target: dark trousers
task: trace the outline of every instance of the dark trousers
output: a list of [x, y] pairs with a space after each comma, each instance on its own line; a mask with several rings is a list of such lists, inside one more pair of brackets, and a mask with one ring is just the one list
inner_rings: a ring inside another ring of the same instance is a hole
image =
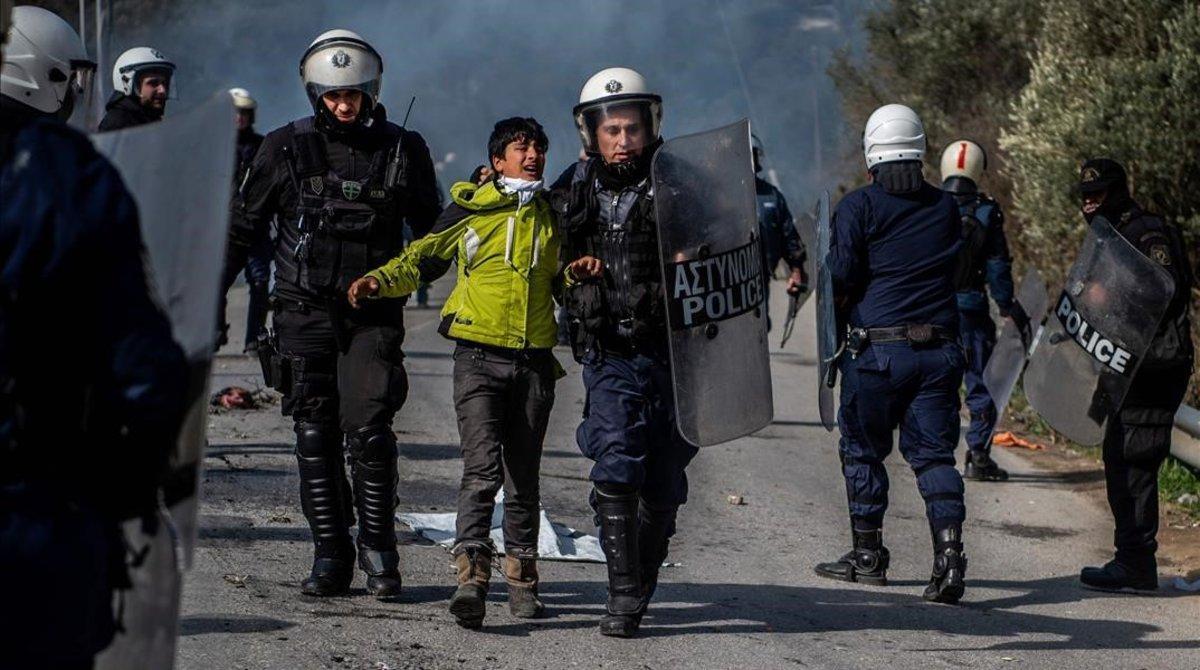
[[273, 318], [281, 353], [289, 359], [292, 373], [291, 388], [283, 397], [282, 413], [300, 422], [338, 425], [344, 432], [351, 433], [367, 426], [388, 425], [407, 398], [408, 384], [404, 368], [402, 347], [404, 336], [401, 307], [398, 302], [389, 300], [368, 303], [360, 310], [347, 309], [341, 318], [342, 348], [329, 311], [318, 308], [299, 309], [284, 299]]
[[247, 259], [244, 275], [249, 287], [249, 298], [246, 331], [244, 343], [247, 347], [254, 345], [265, 326], [269, 305], [269, 289], [271, 274], [271, 260], [274, 248], [269, 239], [265, 244], [254, 250]]
[[[281, 300], [273, 319], [281, 353], [286, 357], [291, 378], [281, 404], [282, 413], [295, 419], [301, 504], [313, 533], [316, 557], [344, 557], [349, 554], [349, 527], [353, 522], [350, 491], [358, 511], [358, 544], [366, 551], [395, 552], [394, 518], [397, 456], [390, 424], [407, 397], [407, 379], [403, 364], [402, 303], [389, 300], [368, 303], [362, 308], [339, 315], [338, 330], [328, 310], [298, 306]], [[345, 470], [347, 445], [351, 459], [353, 486], [347, 481]]]
[[965, 438], [968, 448], [973, 451], [990, 452], [992, 434], [998, 418], [997, 409], [984, 383], [983, 374], [996, 342], [996, 327], [988, 312], [960, 311], [960, 343], [966, 353], [966, 368], [964, 372], [964, 381], [966, 388], [966, 404], [970, 413], [970, 424]]
[[506, 554], [536, 557], [540, 512], [540, 461], [549, 416], [553, 405], [558, 366], [549, 350], [520, 351], [480, 347], [460, 342], [454, 353], [454, 398], [463, 455], [463, 473], [458, 498], [456, 545], [488, 545], [495, 496], [502, 485], [505, 491], [503, 532]]
[[641, 499], [654, 508], [673, 508], [687, 501], [688, 485], [685, 469], [699, 449], [681, 437], [676, 425], [671, 370], [665, 357], [637, 354], [629, 357], [607, 354], [590, 353], [584, 359], [583, 378], [587, 393], [583, 418], [576, 435], [580, 451], [594, 462], [590, 475], [592, 482], [624, 485], [638, 489]]
[[1158, 499], [1158, 471], [1169, 454], [1173, 417], [1186, 392], [1190, 370], [1189, 366], [1165, 370], [1144, 370], [1137, 373], [1119, 412], [1109, 417], [1105, 429], [1103, 452], [1108, 501], [1115, 520], [1114, 542], [1117, 560], [1133, 568], [1154, 569], [1159, 516]]
[[0, 576], [4, 576], [4, 596], [0, 608], [0, 668], [91, 668], [91, 658], [110, 644], [116, 631], [113, 592], [125, 571], [125, 548], [118, 524], [86, 505], [65, 501], [57, 489], [9, 482], [0, 485]]
[[840, 452], [851, 517], [856, 528], [867, 530], [881, 527], [888, 504], [889, 480], [883, 461], [893, 449], [893, 433], [899, 428], [899, 450], [916, 474], [919, 491], [926, 503], [926, 515], [934, 531], [965, 520], [964, 489], [960, 473], [956, 470], [954, 453], [959, 437], [959, 388], [965, 363], [957, 342], [917, 348], [902, 342], [871, 344], [855, 358], [846, 353], [839, 359], [843, 376], [839, 414]]

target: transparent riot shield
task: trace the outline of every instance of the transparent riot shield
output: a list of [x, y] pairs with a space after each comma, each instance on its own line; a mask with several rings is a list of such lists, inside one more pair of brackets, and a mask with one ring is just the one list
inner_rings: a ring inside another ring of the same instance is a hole
[[651, 170], [665, 290], [677, 421], [681, 434], [691, 443], [705, 447], [741, 437], [768, 425], [774, 415], [764, 306], [765, 292], [757, 219], [748, 121], [743, 120], [725, 127], [669, 140], [657, 151]]
[[1022, 280], [1015, 300], [1025, 312], [1030, 322], [1030, 334], [1025, 336], [1012, 319], [1005, 319], [999, 335], [983, 374], [984, 383], [996, 409], [998, 417], [1002, 417], [1017, 381], [1026, 363], [1032, 343], [1039, 333], [1049, 298], [1042, 277], [1036, 269], [1031, 269]]
[[1119, 407], [1166, 310], [1175, 288], [1169, 274], [1126, 241], [1103, 217], [1095, 217], [1062, 292], [1051, 305], [1045, 328], [1036, 342], [1022, 384], [1031, 406], [1055, 429], [1079, 444], [1094, 445], [1102, 441], [1105, 418]]
[[[803, 269], [806, 277], [812, 282], [815, 275], [815, 256], [814, 252], [816, 241], [816, 223], [819, 217], [819, 202], [811, 214], [801, 214], [796, 224], [796, 229], [804, 249], [807, 250], [803, 264]], [[789, 296], [788, 307], [783, 326], [780, 344], [780, 349], [784, 348], [792, 334], [798, 314], [814, 293], [812, 284], [807, 289], [796, 295]]]
[[129, 570], [133, 587], [123, 594], [123, 631], [97, 660], [101, 670], [138, 667], [168, 668], [173, 667], [183, 570], [190, 565], [196, 534], [200, 475], [205, 439], [209, 371], [216, 339], [219, 298], [227, 232], [235, 145], [234, 110], [230, 96], [224, 91], [198, 107], [156, 123], [92, 136], [94, 144], [117, 168], [137, 205], [146, 255], [147, 276], [158, 301], [171, 322], [173, 336], [186, 354], [191, 370], [188, 391], [189, 407], [162, 486], [162, 507], [157, 530], [148, 533], [139, 520], [125, 524], [126, 541], [143, 559]]
[[832, 431], [837, 424], [834, 388], [836, 384], [837, 366], [836, 360], [840, 345], [841, 337], [834, 298], [831, 274], [827, 264], [831, 243], [830, 205], [828, 192], [823, 192], [817, 206], [815, 251], [816, 319], [818, 358], [818, 402], [821, 421], [828, 431]]

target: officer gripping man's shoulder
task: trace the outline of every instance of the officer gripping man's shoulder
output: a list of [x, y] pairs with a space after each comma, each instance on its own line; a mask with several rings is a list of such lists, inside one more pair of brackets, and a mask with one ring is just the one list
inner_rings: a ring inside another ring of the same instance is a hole
[[963, 596], [966, 565], [961, 533], [965, 514], [962, 479], [955, 467], [954, 451], [959, 436], [958, 390], [965, 361], [957, 341], [958, 319], [952, 276], [960, 243], [958, 209], [950, 196], [924, 181], [921, 164], [926, 145], [922, 122], [910, 108], [889, 104], [875, 111], [867, 121], [864, 136], [864, 152], [872, 183], [846, 195], [838, 205], [833, 219], [828, 264], [832, 276], [833, 292], [847, 326], [847, 342], [839, 363], [843, 378], [839, 416], [840, 450], [852, 527], [853, 549], [839, 560], [815, 566], [817, 574], [827, 578], [884, 585], [890, 557], [881, 537], [889, 482], [883, 462], [893, 445], [893, 433], [900, 428], [900, 451], [916, 474], [935, 548], [931, 578], [923, 596], [930, 601], [955, 603]]
[[[314, 562], [300, 590], [310, 596], [344, 595], [352, 579], [355, 562], [367, 575], [367, 591], [380, 598], [396, 597], [401, 587], [394, 523], [397, 453], [391, 422], [407, 397], [408, 383], [403, 364], [403, 299], [382, 299], [351, 311], [344, 301], [349, 284], [402, 252], [406, 221], [419, 236], [429, 231], [440, 211], [432, 161], [422, 136], [388, 121], [379, 101], [383, 64], [379, 53], [359, 35], [347, 30], [332, 30], [318, 36], [302, 56], [300, 71], [314, 114], [268, 133], [254, 158], [239, 195], [234, 198], [225, 280], [228, 287], [271, 222], [276, 221], [274, 315], [275, 345], [259, 351], [269, 383], [283, 394], [282, 413], [294, 420], [302, 508], [314, 535]], [[348, 449], [352, 477], [347, 481], [343, 445]], [[349, 533], [356, 517], [360, 526], [355, 541]]]
[[115, 168], [83, 136], [63, 123], [93, 66], [76, 32], [55, 14], [33, 6], [15, 8], [0, 85], [0, 256], [4, 259], [0, 283], [0, 571], [4, 578], [5, 599], [0, 619], [0, 648], [7, 667], [91, 667], [94, 655], [110, 644], [116, 631], [112, 592], [128, 586], [121, 520], [151, 515], [157, 504], [158, 483], [182, 419], [189, 368], [165, 318], [151, 298], [142, 262], [143, 247], [136, 206]]
[[[591, 496], [608, 568], [608, 611], [599, 624], [601, 635], [633, 637], [654, 594], [662, 561], [666, 558], [679, 506], [687, 501], [686, 467], [698, 450], [680, 435], [674, 414], [661, 267], [650, 175], [651, 162], [660, 145], [661, 97], [651, 91], [642, 75], [628, 68], [608, 68], [593, 75], [584, 85], [574, 115], [588, 158], [570, 167], [554, 185], [552, 197], [562, 235], [561, 264], [569, 269], [564, 294], [574, 354], [582, 361], [588, 408], [576, 433], [580, 451], [594, 462], [590, 475], [594, 486]], [[578, 271], [584, 258], [600, 259], [595, 273]]]

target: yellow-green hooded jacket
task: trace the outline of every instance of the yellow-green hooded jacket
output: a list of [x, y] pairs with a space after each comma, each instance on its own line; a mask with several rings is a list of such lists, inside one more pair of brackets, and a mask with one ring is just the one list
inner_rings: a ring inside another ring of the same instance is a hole
[[540, 192], [525, 205], [519, 207], [517, 195], [501, 192], [494, 181], [481, 186], [466, 182], [455, 183], [451, 189], [452, 203], [443, 212], [428, 235], [413, 243], [400, 255], [367, 275], [380, 281], [379, 297], [400, 297], [416, 290], [420, 282], [430, 282], [444, 274], [453, 260], [457, 265], [457, 282], [442, 311], [441, 333], [447, 337], [513, 349], [554, 347], [557, 333], [552, 297], [562, 277], [558, 272], [559, 241], [551, 207]]

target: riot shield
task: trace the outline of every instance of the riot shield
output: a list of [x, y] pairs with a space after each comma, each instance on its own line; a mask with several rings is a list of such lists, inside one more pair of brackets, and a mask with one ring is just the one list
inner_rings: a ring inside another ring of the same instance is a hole
[[[802, 214], [796, 225], [796, 229], [804, 248], [807, 252], [803, 265], [805, 276], [812, 282], [815, 275], [815, 258], [816, 222], [819, 217], [819, 202], [812, 215]], [[793, 333], [796, 318], [802, 308], [814, 293], [812, 283], [806, 290], [796, 295], [789, 296], [789, 307], [785, 318], [780, 346], [782, 350]]]
[[832, 431], [837, 424], [834, 390], [837, 372], [836, 360], [840, 345], [841, 337], [834, 298], [831, 274], [827, 264], [831, 243], [830, 205], [828, 192], [823, 192], [817, 206], [815, 251], [816, 319], [818, 358], [818, 402], [821, 421], [828, 431]]
[[1063, 290], [1051, 306], [1046, 325], [1036, 343], [1023, 379], [1024, 389], [1031, 405], [1053, 428], [1079, 444], [1094, 445], [1102, 440], [1104, 423], [1109, 414], [1119, 408], [1132, 379], [1153, 338], [1175, 289], [1170, 274], [1131, 245], [1102, 217], [1095, 217]]
[[765, 291], [757, 219], [748, 121], [743, 120], [725, 127], [669, 140], [657, 152], [651, 168], [665, 292], [677, 423], [683, 438], [701, 447], [716, 444], [749, 434], [767, 425], [774, 416], [764, 303]]
[[148, 534], [139, 520], [125, 524], [126, 543], [142, 555], [142, 563], [129, 569], [133, 587], [123, 594], [123, 631], [98, 658], [98, 669], [142, 667], [168, 668], [173, 667], [183, 570], [190, 565], [196, 533], [200, 476], [207, 421], [207, 388], [217, 329], [217, 315], [227, 231], [235, 146], [234, 110], [230, 96], [224, 91], [198, 107], [153, 124], [91, 136], [95, 145], [117, 168], [136, 203], [146, 252], [146, 272], [153, 293], [171, 322], [172, 333], [189, 361], [188, 410], [162, 486], [162, 506], [158, 531]]
[[[1026, 363], [1032, 341], [1027, 341], [1012, 318], [1005, 320], [983, 374], [984, 383], [996, 409], [998, 417], [1002, 417], [1017, 381]], [[1029, 317], [1033, 340], [1038, 336], [1049, 299], [1044, 281], [1036, 269], [1032, 269], [1024, 277], [1017, 292], [1016, 301]]]

